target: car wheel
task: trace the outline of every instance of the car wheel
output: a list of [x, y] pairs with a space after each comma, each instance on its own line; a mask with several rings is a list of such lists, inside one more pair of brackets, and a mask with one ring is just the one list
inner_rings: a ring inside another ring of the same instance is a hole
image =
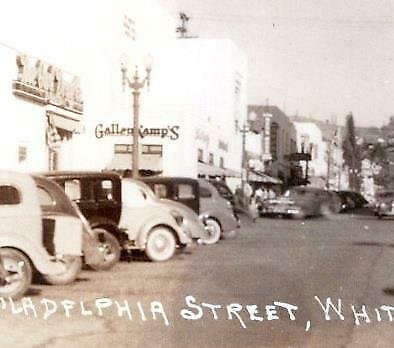
[[322, 204], [320, 210], [320, 214], [324, 216], [327, 216], [332, 214], [332, 211], [329, 205], [327, 204]]
[[298, 220], [305, 219], [306, 217], [306, 216], [305, 212], [300, 210], [299, 212], [293, 215], [293, 218]]
[[96, 270], [110, 270], [115, 264], [119, 262], [121, 254], [121, 249], [120, 244], [117, 238], [112, 234], [103, 228], [98, 227], [92, 229], [95, 235], [95, 239], [96, 247], [100, 254], [100, 260], [89, 264], [89, 266]]
[[176, 242], [175, 237], [171, 230], [165, 227], [157, 227], [152, 229], [148, 236], [145, 251], [146, 256], [152, 261], [158, 262], [165, 261], [171, 258], [174, 254], [176, 250]]
[[60, 274], [52, 274], [43, 276], [46, 282], [52, 285], [64, 285], [72, 283], [77, 277], [81, 270], [82, 266], [82, 258], [79, 256], [70, 255], [66, 255], [58, 262], [63, 262], [66, 267], [66, 271]]
[[218, 242], [222, 235], [222, 231], [221, 227], [217, 221], [211, 218], [207, 218], [205, 221], [205, 234], [202, 240], [204, 244], [212, 245]]
[[0, 255], [6, 275], [5, 279], [3, 279], [0, 288], [0, 297], [9, 297], [17, 299], [24, 295], [32, 283], [33, 269], [30, 261], [23, 253], [17, 250], [9, 248], [0, 248]]

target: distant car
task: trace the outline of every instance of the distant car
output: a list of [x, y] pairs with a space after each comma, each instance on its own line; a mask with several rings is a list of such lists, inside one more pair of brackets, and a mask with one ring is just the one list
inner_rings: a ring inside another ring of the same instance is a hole
[[260, 215], [278, 215], [299, 218], [337, 213], [340, 211], [340, 198], [333, 192], [317, 188], [300, 186], [298, 187], [294, 187], [288, 190], [281, 197], [274, 199], [270, 199], [263, 203], [260, 209]]
[[343, 191], [338, 191], [336, 192], [339, 197], [340, 197], [341, 201], [341, 211], [344, 212], [364, 207], [368, 205], [369, 203], [360, 193], [352, 191], [348, 191], [342, 190]]
[[386, 216], [393, 216], [394, 214], [394, 191], [383, 191], [385, 192], [381, 192], [376, 195], [376, 201], [374, 210], [374, 214], [379, 218], [382, 218]]

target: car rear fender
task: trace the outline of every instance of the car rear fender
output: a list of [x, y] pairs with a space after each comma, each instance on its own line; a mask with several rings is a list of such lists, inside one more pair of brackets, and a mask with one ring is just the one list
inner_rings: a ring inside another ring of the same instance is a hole
[[55, 261], [54, 257], [51, 257], [46, 251], [43, 246], [37, 245], [30, 240], [21, 235], [15, 234], [4, 234], [0, 235], [0, 247], [6, 247], [13, 248], [19, 250], [25, 254], [29, 258], [33, 265], [40, 273], [45, 274], [58, 274], [64, 272], [65, 268], [62, 263], [59, 263]]

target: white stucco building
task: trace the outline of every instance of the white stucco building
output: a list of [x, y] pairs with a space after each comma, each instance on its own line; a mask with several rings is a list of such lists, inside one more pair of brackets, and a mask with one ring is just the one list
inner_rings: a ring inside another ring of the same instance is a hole
[[[297, 148], [298, 152], [307, 152], [311, 154], [311, 161], [309, 161], [309, 170], [308, 175], [312, 186], [320, 187], [324, 187], [326, 183], [327, 169], [327, 144], [324, 140], [322, 131], [315, 123], [309, 122], [293, 122], [296, 130], [297, 138]], [[302, 164], [305, 172], [305, 161]]]
[[[11, 3], [0, 14], [0, 62], [1, 82], [0, 107], [3, 124], [1, 139], [1, 168], [34, 171], [46, 170], [50, 167], [58, 169], [80, 169], [131, 168], [131, 132], [133, 114], [132, 91], [122, 83], [121, 63], [128, 67], [128, 77], [132, 78], [137, 65], [140, 76], [145, 76], [144, 61], [147, 56], [153, 58], [150, 90], [143, 88], [140, 97], [141, 152], [140, 168], [158, 170], [167, 175], [196, 176], [200, 174], [239, 174], [241, 158], [241, 134], [236, 130], [246, 117], [246, 59], [230, 40], [176, 39], [176, 20], [155, 0], [116, 1], [98, 0], [93, 4], [74, 0], [54, 6], [49, 0], [42, 0], [39, 5], [26, 1]], [[46, 139], [58, 140], [55, 145]], [[18, 58], [26, 63], [17, 65]]]

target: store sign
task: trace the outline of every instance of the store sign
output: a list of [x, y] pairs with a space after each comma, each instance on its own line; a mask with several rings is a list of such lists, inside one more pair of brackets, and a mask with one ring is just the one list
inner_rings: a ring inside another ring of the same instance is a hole
[[[145, 127], [141, 125], [139, 130], [139, 134], [142, 139], [147, 136], [151, 136], [163, 138], [168, 138], [171, 140], [177, 140], [179, 137], [179, 130], [180, 126], [168, 126], [164, 128], [151, 128]], [[95, 135], [98, 140], [107, 136], [133, 136], [133, 127], [121, 127], [118, 123], [113, 123], [108, 126], [101, 124], [97, 124], [95, 131]]]
[[12, 88], [15, 95], [31, 100], [38, 103], [46, 105], [50, 104], [79, 114], [83, 113], [83, 104], [79, 78], [70, 74], [66, 74], [61, 70], [52, 65], [45, 63], [41, 60], [32, 58], [22, 54], [16, 56], [17, 74], [17, 79], [13, 81]]
[[306, 153], [300, 152], [302, 153], [293, 153], [287, 156], [285, 157], [287, 157], [289, 161], [311, 161], [311, 155], [310, 153]]

